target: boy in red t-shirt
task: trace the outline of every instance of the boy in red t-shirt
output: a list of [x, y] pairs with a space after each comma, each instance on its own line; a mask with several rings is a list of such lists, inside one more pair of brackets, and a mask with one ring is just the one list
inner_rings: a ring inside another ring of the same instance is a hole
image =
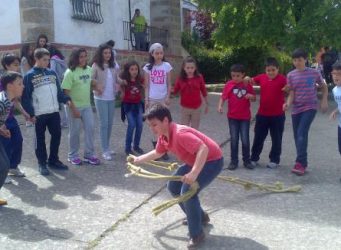
[[258, 164], [265, 140], [269, 131], [271, 136], [272, 144], [271, 150], [269, 156], [270, 161], [267, 165], [268, 168], [276, 168], [280, 162], [280, 158], [282, 145], [282, 136], [284, 131], [285, 117], [285, 113], [283, 110], [283, 105], [285, 101], [285, 87], [287, 83], [286, 77], [279, 73], [279, 63], [274, 57], [270, 57], [266, 59], [265, 66], [265, 73], [256, 76], [256, 77], [245, 79], [253, 84], [260, 86], [260, 103], [257, 115], [256, 114], [255, 133], [253, 144], [251, 151], [251, 163], [255, 168]]
[[[168, 189], [174, 197], [182, 195], [188, 191], [191, 184], [197, 181], [199, 185], [199, 192], [210, 184], [218, 175], [221, 171], [223, 166], [223, 159], [222, 152], [218, 144], [210, 138], [197, 130], [184, 125], [180, 125], [173, 122], [169, 109], [161, 104], [153, 104], [145, 116], [148, 124], [153, 133], [158, 137], [157, 144], [155, 149], [145, 154], [138, 157], [134, 156], [134, 163], [138, 164], [159, 158], [168, 151], [172, 152], [184, 164], [179, 167], [173, 175], [182, 176], [181, 182], [177, 181], [168, 181]], [[188, 226], [190, 238], [188, 245], [189, 250], [197, 246], [204, 240], [205, 236], [202, 226], [208, 224], [209, 220], [208, 214], [204, 212], [200, 204], [198, 193], [189, 200], [180, 204], [181, 209], [185, 212], [187, 219], [186, 223]]]
[[228, 102], [228, 110], [227, 115], [230, 133], [231, 157], [231, 161], [228, 167], [229, 170], [235, 170], [238, 166], [238, 154], [239, 134], [242, 142], [242, 150], [244, 166], [249, 169], [253, 169], [254, 168], [250, 161], [250, 149], [249, 132], [251, 115], [250, 106], [250, 101], [255, 101], [256, 99], [255, 93], [251, 84], [245, 84], [243, 80], [245, 73], [245, 69], [243, 65], [239, 64], [236, 64], [231, 66], [231, 76], [232, 80], [227, 82], [223, 90], [223, 92], [218, 105], [218, 112], [223, 113], [223, 105], [226, 99]]

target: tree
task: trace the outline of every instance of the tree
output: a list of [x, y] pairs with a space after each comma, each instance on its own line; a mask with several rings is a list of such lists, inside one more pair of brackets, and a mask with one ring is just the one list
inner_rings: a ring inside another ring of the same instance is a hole
[[274, 46], [278, 44], [288, 50], [298, 47], [302, 47], [311, 50], [315, 50], [320, 47], [328, 45], [334, 47], [341, 48], [340, 26], [341, 20], [341, 5], [340, 0], [223, 0], [198, 0], [199, 7], [214, 13], [215, 21], [218, 25], [213, 37], [217, 43], [224, 46], [242, 47], [259, 46]]

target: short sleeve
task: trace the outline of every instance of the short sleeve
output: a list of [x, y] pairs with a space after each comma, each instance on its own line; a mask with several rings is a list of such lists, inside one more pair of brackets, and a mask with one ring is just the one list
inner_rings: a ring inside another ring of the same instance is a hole
[[163, 154], [167, 152], [168, 151], [165, 146], [162, 142], [163, 141], [162, 138], [163, 137], [159, 137], [157, 141], [157, 143], [155, 147], [156, 152], [160, 154]]
[[256, 85], [260, 85], [261, 79], [261, 75], [258, 75], [252, 78]]
[[165, 67], [166, 73], [168, 73], [174, 68], [167, 62], [164, 63]]
[[63, 90], [64, 89], [69, 90], [72, 88], [72, 74], [73, 74], [71, 70], [69, 69], [67, 69], [64, 75], [64, 78], [61, 86]]
[[294, 86], [292, 80], [291, 75], [289, 72], [287, 75], [287, 83], [290, 89], [293, 90], [294, 90]]
[[178, 135], [178, 140], [177, 140], [180, 146], [182, 146], [188, 153], [192, 154], [196, 154], [198, 151], [201, 145], [205, 144], [204, 143], [201, 139], [194, 135], [193, 133], [187, 131], [185, 132], [180, 132]]
[[229, 97], [229, 93], [231, 90], [231, 85], [233, 84], [230, 84], [227, 82], [224, 87], [222, 94], [222, 98], [223, 100], [227, 100]]
[[253, 86], [250, 84], [248, 84], [247, 87], [247, 92], [250, 94], [255, 95], [255, 92]]
[[148, 68], [149, 64], [147, 64], [143, 67], [143, 71], [149, 74], [150, 72], [150, 70]]

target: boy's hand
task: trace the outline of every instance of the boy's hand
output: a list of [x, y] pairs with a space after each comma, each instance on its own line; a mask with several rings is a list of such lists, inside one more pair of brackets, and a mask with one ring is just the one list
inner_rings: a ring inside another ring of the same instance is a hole
[[80, 118], [81, 118], [81, 114], [80, 111], [75, 108], [72, 110], [72, 113], [73, 117], [77, 119]]
[[328, 109], [328, 102], [323, 100], [322, 102], [321, 100], [321, 110], [323, 113], [327, 111]]
[[335, 120], [337, 115], [337, 111], [334, 111], [330, 114], [329, 119], [331, 120]]
[[245, 95], [245, 98], [249, 100], [250, 100], [254, 99], [254, 95], [248, 93], [248, 94]]
[[9, 131], [5, 125], [2, 125], [0, 128], [0, 135], [6, 138], [10, 138], [11, 136], [10, 129]]
[[219, 113], [223, 113], [223, 107], [222, 106], [218, 106], [217, 111]]
[[182, 177], [181, 180], [184, 184], [185, 183], [189, 185], [193, 184], [196, 180], [198, 176], [195, 172], [194, 174], [192, 170], [191, 172], [190, 172]]
[[287, 111], [290, 107], [290, 105], [286, 103], [284, 103], [283, 106], [283, 111]]
[[282, 91], [288, 93], [290, 89], [290, 88], [287, 83], [282, 89]]
[[204, 113], [207, 114], [209, 109], [208, 104], [206, 104]]
[[36, 123], [36, 117], [34, 116], [30, 118], [29, 121], [34, 124]]
[[248, 76], [246, 76], [245, 78], [244, 76], [243, 82], [246, 84], [251, 84], [252, 82], [252, 78]]

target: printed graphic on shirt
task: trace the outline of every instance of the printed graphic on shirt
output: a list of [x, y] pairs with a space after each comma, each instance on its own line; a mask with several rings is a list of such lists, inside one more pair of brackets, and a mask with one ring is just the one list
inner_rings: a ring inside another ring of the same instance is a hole
[[233, 94], [239, 98], [239, 99], [244, 98], [247, 93], [246, 89], [235, 86], [232, 91]]
[[151, 71], [151, 82], [155, 84], [163, 84], [165, 83], [166, 73], [164, 70], [159, 70], [155, 69]]
[[90, 79], [90, 75], [81, 75], [79, 78], [79, 80], [85, 84], [87, 84], [89, 79]]
[[46, 75], [38, 74], [33, 76], [32, 83], [34, 88], [38, 88], [42, 86], [52, 84], [56, 84], [56, 76], [54, 75]]

